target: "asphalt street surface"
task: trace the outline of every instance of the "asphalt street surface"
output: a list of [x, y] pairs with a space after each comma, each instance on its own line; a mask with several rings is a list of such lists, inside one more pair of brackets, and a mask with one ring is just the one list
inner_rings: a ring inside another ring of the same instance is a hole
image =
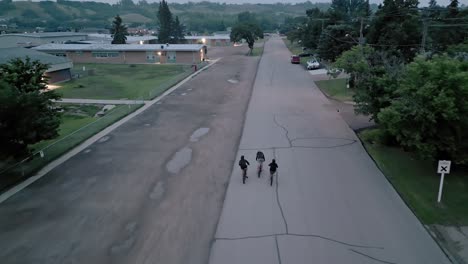
[[[351, 129], [337, 111], [335, 106], [322, 94], [313, 82], [311, 76], [298, 65], [289, 64], [290, 54], [280, 37], [274, 37], [265, 43], [265, 50], [258, 69], [255, 83], [237, 156], [244, 155], [251, 164], [246, 185], [242, 184], [241, 171], [235, 162], [210, 257], [210, 264], [271, 264], [280, 263], [295, 264], [310, 263], [319, 264], [342, 263], [352, 264], [373, 263], [441, 264], [450, 262], [433, 239], [401, 199], [370, 158]], [[260, 149], [266, 154], [267, 164], [275, 157], [280, 168], [271, 188], [268, 182], [268, 168], [264, 169], [260, 178], [256, 176], [255, 152]]]
[[30, 186], [0, 204], [0, 264], [18, 263], [24, 264], [113, 263], [152, 264], [207, 263], [211, 246], [224, 199], [226, 188], [235, 159], [247, 107], [258, 63], [260, 57], [246, 57], [247, 47], [228, 47], [221, 49], [208, 49], [210, 58], [223, 57], [220, 61], [177, 89], [172, 94], [129, 121], [61, 165]]

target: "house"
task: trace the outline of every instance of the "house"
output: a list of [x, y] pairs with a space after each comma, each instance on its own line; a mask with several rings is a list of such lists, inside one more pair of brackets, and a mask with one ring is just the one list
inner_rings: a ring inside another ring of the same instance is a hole
[[49, 79], [49, 83], [54, 83], [66, 81], [71, 79], [71, 69], [73, 66], [72, 62], [68, 59], [63, 57], [59, 57], [51, 55], [41, 52], [29, 49], [17, 47], [11, 48], [0, 48], [0, 64], [6, 64], [11, 60], [17, 58], [26, 59], [24, 58], [29, 57], [32, 61], [37, 60], [45, 64], [49, 64], [49, 67], [45, 74]]
[[43, 44], [52, 43], [60, 43], [73, 42], [77, 41], [86, 40], [87, 34], [83, 33], [67, 32], [46, 32], [42, 33], [5, 34], [0, 35], [0, 48], [21, 47], [31, 47], [38, 46]]
[[188, 64], [199, 63], [205, 59], [205, 53], [206, 49], [204, 45], [198, 44], [107, 44], [46, 44], [32, 48], [35, 50], [45, 52], [52, 55], [63, 57], [67, 57], [75, 63], [103, 63], [126, 64], [158, 64], [173, 63]]

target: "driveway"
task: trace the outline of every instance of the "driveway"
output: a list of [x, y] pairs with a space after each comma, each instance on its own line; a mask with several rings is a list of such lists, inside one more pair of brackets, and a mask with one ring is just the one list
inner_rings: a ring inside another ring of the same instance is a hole
[[[290, 54], [280, 37], [273, 37], [266, 43], [264, 52], [258, 71], [237, 156], [244, 155], [252, 164], [249, 168], [247, 185], [242, 184], [240, 168], [234, 165], [210, 258], [210, 264], [312, 263], [317, 264], [344, 263], [409, 263], [439, 264], [450, 263], [442, 251], [371, 160], [354, 133], [338, 113], [335, 106], [320, 92], [313, 82], [310, 74], [302, 70], [300, 65], [293, 65], [288, 62]], [[278, 174], [272, 187], [267, 183], [269, 173], [265, 170], [260, 178], [256, 177], [255, 152], [261, 149], [265, 154], [268, 162], [275, 157], [279, 166]]]
[[153, 263], [207, 263], [210, 248], [222, 206], [229, 177], [235, 158], [245, 114], [259, 59], [245, 56], [246, 48], [228, 47], [216, 53], [224, 58], [177, 89], [172, 94], [129, 121], [61, 165], [27, 188], [0, 204], [0, 263], [48, 264], [87, 263]]

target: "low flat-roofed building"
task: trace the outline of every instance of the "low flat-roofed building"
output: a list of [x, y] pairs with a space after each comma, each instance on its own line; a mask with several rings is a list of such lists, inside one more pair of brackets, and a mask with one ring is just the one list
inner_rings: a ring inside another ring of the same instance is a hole
[[[148, 35], [144, 35], [142, 36], [126, 36], [127, 40], [126, 39], [126, 44], [156, 44], [158, 39], [156, 36]], [[91, 42], [92, 43], [96, 43], [111, 44], [113, 38], [111, 34], [101, 34], [96, 33], [92, 34], [88, 34], [87, 41]]]
[[67, 32], [45, 32], [43, 33], [32, 33], [4, 34], [0, 35], [0, 48], [21, 47], [31, 47], [38, 46], [43, 44], [52, 43], [60, 43], [73, 42], [77, 41], [86, 40], [87, 34], [83, 33]]
[[214, 46], [229, 46], [231, 45], [230, 36], [228, 35], [213, 35], [211, 36], [184, 36], [186, 43], [191, 44], [203, 44], [209, 47]]
[[75, 63], [104, 63], [127, 64], [157, 64], [174, 63], [189, 64], [198, 63], [204, 60], [206, 49], [204, 45], [198, 44], [132, 44], [47, 44], [32, 48], [52, 55], [66, 57], [70, 59]]
[[44, 64], [49, 64], [49, 67], [45, 74], [49, 79], [49, 83], [53, 83], [66, 81], [71, 79], [71, 72], [70, 70], [73, 66], [72, 62], [68, 59], [64, 57], [59, 57], [44, 53], [39, 51], [23, 48], [17, 47], [11, 48], [0, 48], [0, 64], [4, 64], [8, 63], [13, 59], [17, 58], [26, 59], [28, 56], [32, 61], [37, 60]]

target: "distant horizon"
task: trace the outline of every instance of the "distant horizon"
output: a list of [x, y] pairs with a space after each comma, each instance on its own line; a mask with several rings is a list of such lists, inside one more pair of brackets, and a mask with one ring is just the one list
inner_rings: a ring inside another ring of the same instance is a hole
[[[167, 0], [168, 4], [175, 3], [182, 3], [180, 4], [191, 2], [197, 3], [202, 2], [220, 3], [233, 4], [274, 4], [278, 3], [289, 4], [293, 4], [309, 2], [314, 3], [331, 3], [331, 0], [315, 0], [307, 1], [285, 0], [281, 1], [275, 0], [253, 0], [255, 1], [247, 0], [224, 0], [220, 1], [212, 0]], [[100, 2], [112, 4], [119, 2], [119, 0], [72, 0], [70, 1], [85, 2]], [[447, 6], [450, 2], [450, 0], [438, 0], [437, 3], [441, 6]], [[419, 6], [427, 6], [430, 0], [419, 0]], [[370, 3], [375, 4], [381, 4], [384, 0], [370, 0]], [[159, 0], [145, 0], [149, 3], [159, 2]], [[12, 0], [16, 2], [23, 1], [31, 1], [29, 0]], [[47, 0], [33, 0], [33, 2], [45, 1]], [[131, 0], [136, 3], [140, 0]], [[459, 1], [460, 7], [464, 4]]]

